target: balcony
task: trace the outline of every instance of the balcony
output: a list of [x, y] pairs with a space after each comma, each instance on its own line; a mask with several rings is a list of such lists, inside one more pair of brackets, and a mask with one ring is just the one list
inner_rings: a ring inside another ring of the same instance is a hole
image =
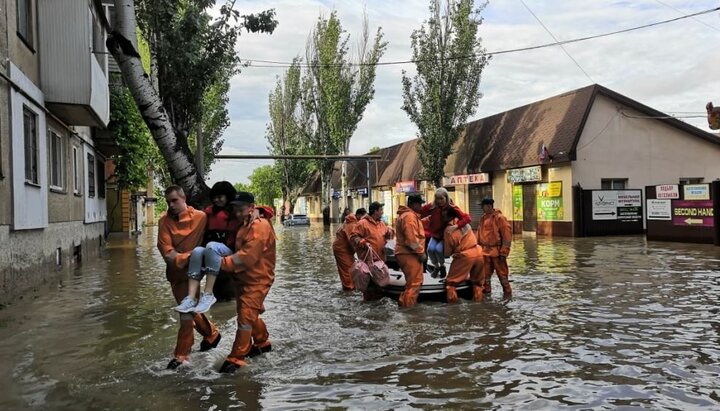
[[105, 127], [109, 121], [109, 95], [107, 69], [107, 55], [104, 43], [105, 33], [95, 17], [94, 12], [87, 0], [66, 0], [62, 1], [38, 1], [38, 23], [41, 82], [47, 108], [67, 124], [79, 126]]

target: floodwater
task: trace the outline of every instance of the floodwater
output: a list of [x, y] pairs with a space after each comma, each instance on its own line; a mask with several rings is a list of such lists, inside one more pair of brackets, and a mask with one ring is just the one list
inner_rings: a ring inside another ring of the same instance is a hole
[[464, 302], [453, 306], [430, 302], [402, 312], [391, 299], [364, 304], [358, 294], [341, 294], [330, 248], [331, 232], [315, 227], [279, 229], [277, 278], [266, 303], [266, 319], [275, 351], [255, 360], [233, 377], [215, 372], [230, 349], [235, 329], [234, 303], [218, 303], [209, 313], [225, 336], [217, 350], [193, 354], [191, 363], [175, 371], [164, 370], [174, 346], [178, 319], [152, 234], [111, 242], [104, 259], [65, 273], [57, 286], [48, 287], [0, 310], [0, 409], [89, 410], [369, 409], [437, 409], [720, 409], [720, 247], [646, 242], [641, 236], [581, 239], [516, 238], [510, 260], [515, 299], [504, 303], [496, 277], [493, 298], [483, 303]]

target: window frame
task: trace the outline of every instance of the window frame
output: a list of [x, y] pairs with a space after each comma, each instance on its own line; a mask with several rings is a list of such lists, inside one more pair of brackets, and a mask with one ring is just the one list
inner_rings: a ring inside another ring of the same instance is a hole
[[87, 153], [87, 183], [88, 185], [87, 190], [89, 198], [95, 198], [96, 194], [96, 188], [95, 173], [96, 175], [95, 166], [96, 168], [95, 161], [95, 156], [91, 153]]
[[704, 178], [702, 177], [680, 177], [678, 181], [680, 185], [686, 185], [703, 184], [704, 182]]
[[[35, 8], [32, 0], [16, 0], [16, 32], [18, 36], [22, 41], [33, 53], [35, 52], [34, 45], [34, 12]], [[23, 22], [23, 16], [20, 11], [24, 10], [24, 24], [20, 24]], [[25, 30], [21, 29], [25, 26]], [[20, 6], [22, 2], [23, 7]]]
[[[628, 189], [629, 185], [629, 178], [601, 178], [601, 190], [623, 190]], [[622, 183], [622, 187], [615, 187], [620, 184], [618, 183]], [[608, 182], [610, 185], [608, 188], [606, 185]]]
[[[25, 162], [24, 166], [25, 170], [25, 183], [34, 186], [40, 186], [39, 159], [39, 135], [38, 130], [39, 116], [36, 112], [26, 105], [23, 105], [23, 122], [24, 156]], [[29, 142], [26, 118], [32, 118], [32, 127], [30, 140]]]
[[[50, 162], [49, 167], [49, 188], [54, 191], [66, 192], [67, 182], [66, 174], [65, 142], [62, 134], [49, 127], [48, 130], [48, 149]], [[55, 184], [55, 177], [59, 177], [59, 184]], [[55, 141], [58, 141], [58, 147], [54, 146]], [[59, 174], [59, 176], [55, 176], [56, 170]], [[58, 164], [54, 164], [56, 160]], [[55, 169], [57, 165], [58, 170]], [[56, 148], [59, 150], [56, 152]]]
[[81, 148], [73, 144], [73, 193], [77, 196], [82, 196], [81, 183], [80, 162], [79, 153]]

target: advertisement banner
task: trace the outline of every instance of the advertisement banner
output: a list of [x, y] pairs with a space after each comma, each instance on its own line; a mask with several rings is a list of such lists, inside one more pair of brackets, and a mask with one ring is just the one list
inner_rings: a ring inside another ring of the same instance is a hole
[[395, 184], [395, 188], [397, 193], [415, 193], [416, 191], [416, 182], [414, 181], [402, 181]]
[[523, 190], [521, 185], [513, 185], [513, 220], [516, 221], [523, 221], [524, 217], [523, 216]]
[[676, 200], [672, 202], [672, 217], [673, 225], [680, 226], [689, 226], [712, 227], [714, 226], [714, 218], [713, 205], [711, 200], [705, 201], [698, 201]]
[[659, 199], [647, 199], [647, 216], [648, 220], [672, 220], [671, 200]]
[[691, 185], [684, 185], [684, 200], [710, 200], [710, 195], [709, 184], [695, 184]]
[[443, 185], [446, 186], [464, 185], [479, 184], [486, 184], [490, 182], [490, 177], [488, 173], [480, 173], [478, 174], [462, 175], [458, 175], [446, 177], [443, 178]]
[[542, 181], [542, 170], [541, 166], [533, 166], [517, 169], [507, 170], [507, 181], [510, 183], [533, 182]]
[[564, 214], [562, 192], [562, 182], [551, 182], [547, 183], [538, 184], [537, 193], [537, 213], [538, 221], [556, 221], [563, 220]]
[[657, 185], [656, 188], [656, 199], [679, 199], [679, 192], [678, 185]]

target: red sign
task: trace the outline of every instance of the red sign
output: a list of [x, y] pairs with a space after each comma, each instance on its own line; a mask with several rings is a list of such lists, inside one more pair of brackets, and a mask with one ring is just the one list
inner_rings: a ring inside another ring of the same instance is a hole
[[689, 226], [710, 227], [714, 227], [713, 220], [714, 215], [713, 210], [713, 205], [711, 200], [695, 201], [684, 201], [676, 200], [672, 202], [672, 214], [673, 225], [680, 226]]
[[457, 175], [443, 178], [443, 186], [451, 186], [467, 184], [485, 184], [490, 182], [489, 173], [479, 173], [481, 174], [461, 175]]
[[397, 182], [395, 188], [397, 193], [412, 193], [416, 192], [416, 182], [414, 181], [405, 181], [401, 182]]

